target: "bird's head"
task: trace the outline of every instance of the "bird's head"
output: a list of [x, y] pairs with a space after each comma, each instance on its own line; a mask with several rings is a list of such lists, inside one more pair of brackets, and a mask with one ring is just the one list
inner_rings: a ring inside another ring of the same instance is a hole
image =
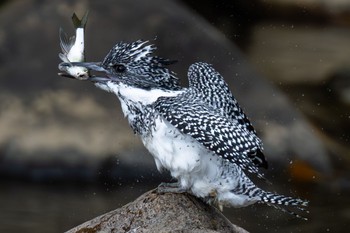
[[180, 87], [178, 79], [173, 72], [169, 70], [166, 66], [174, 63], [175, 62], [155, 56], [152, 56], [152, 52], [156, 49], [154, 45], [147, 44], [147, 41], [138, 40], [138, 41], [130, 43], [120, 42], [115, 45], [109, 52], [102, 62], [96, 63], [91, 62], [73, 63], [71, 64], [84, 67], [90, 70], [99, 72], [99, 74], [90, 77], [89, 80], [94, 82], [100, 86], [109, 82], [120, 83], [139, 88], [146, 89], [151, 89], [155, 88], [159, 89], [176, 90], [180, 89]]

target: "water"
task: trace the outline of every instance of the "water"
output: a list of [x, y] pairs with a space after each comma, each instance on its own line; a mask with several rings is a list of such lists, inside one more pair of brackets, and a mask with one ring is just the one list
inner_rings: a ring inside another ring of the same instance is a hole
[[0, 232], [25, 232], [29, 233], [40, 232], [63, 232], [83, 222], [109, 211], [119, 207], [134, 199], [146, 190], [141, 187], [135, 190], [131, 187], [124, 187], [120, 190], [106, 191], [96, 186], [85, 186], [43, 185], [18, 183], [12, 184], [6, 183], [1, 185], [0, 198]]
[[[100, 186], [92, 185], [77, 186], [73, 185], [43, 185], [35, 184], [2, 182], [1, 186], [0, 197], [0, 232], [25, 232], [29, 233], [40, 232], [52, 233], [63, 232], [71, 228], [97, 216], [122, 206], [155, 186], [144, 186], [139, 183], [132, 185], [124, 185], [120, 187], [109, 189]], [[225, 208], [224, 213], [232, 222], [246, 229], [251, 232], [346, 232], [350, 227], [350, 202], [349, 193], [340, 193], [317, 187], [311, 187], [307, 191], [310, 201], [310, 208], [309, 221], [293, 218], [287, 214], [265, 205], [254, 205], [249, 207], [238, 209], [232, 209]]]

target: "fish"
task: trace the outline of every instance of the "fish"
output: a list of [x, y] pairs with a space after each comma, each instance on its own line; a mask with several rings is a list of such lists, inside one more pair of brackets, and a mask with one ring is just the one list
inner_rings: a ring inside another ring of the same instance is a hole
[[89, 77], [89, 72], [87, 68], [72, 65], [71, 62], [85, 62], [85, 43], [84, 39], [85, 30], [88, 18], [88, 11], [86, 11], [83, 17], [80, 20], [74, 12], [72, 16], [72, 20], [75, 30], [75, 35], [70, 37], [66, 34], [62, 28], [59, 29], [60, 46], [63, 53], [59, 53], [59, 58], [64, 62], [58, 65], [59, 70], [65, 73], [58, 73], [58, 75], [65, 77], [81, 80], [87, 80]]

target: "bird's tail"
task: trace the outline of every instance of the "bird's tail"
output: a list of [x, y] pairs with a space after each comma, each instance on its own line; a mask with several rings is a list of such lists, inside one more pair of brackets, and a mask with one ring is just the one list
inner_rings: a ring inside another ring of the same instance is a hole
[[83, 28], [85, 29], [87, 23], [89, 11], [86, 11], [84, 15], [80, 20], [75, 13], [73, 13], [72, 18], [73, 24], [75, 28]]
[[309, 213], [305, 208], [302, 207], [308, 207], [308, 201], [303, 200], [296, 198], [289, 197], [272, 193], [270, 192], [264, 192], [260, 195], [261, 199], [260, 203], [261, 202], [287, 213], [288, 213], [294, 216], [302, 219], [307, 220], [307, 218], [302, 216], [298, 214], [293, 211], [286, 208], [283, 206], [289, 206], [289, 207], [297, 209], [304, 212]]

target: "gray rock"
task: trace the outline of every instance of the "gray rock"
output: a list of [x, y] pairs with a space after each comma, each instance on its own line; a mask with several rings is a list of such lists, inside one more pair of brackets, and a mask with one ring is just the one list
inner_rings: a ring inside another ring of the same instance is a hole
[[213, 233], [217, 232], [226, 233], [247, 233], [247, 231], [233, 224], [222, 215], [218, 210], [213, 207], [208, 205], [194, 197], [188, 194], [176, 194], [172, 193], [158, 194], [155, 189], [140, 196], [137, 200], [122, 207], [97, 217], [78, 226], [66, 232], [69, 233], [93, 233], [98, 232], [102, 233], [117, 232], [148, 232], [171, 233], [169, 232]]

